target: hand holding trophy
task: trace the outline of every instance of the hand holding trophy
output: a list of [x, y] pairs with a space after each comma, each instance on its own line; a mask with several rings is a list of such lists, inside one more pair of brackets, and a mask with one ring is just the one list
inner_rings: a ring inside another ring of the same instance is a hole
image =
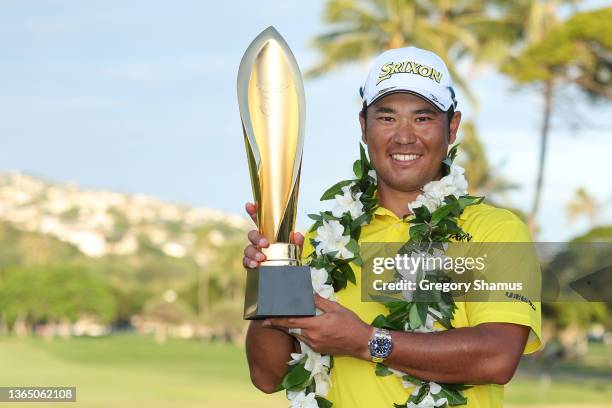
[[247, 269], [247, 282], [244, 313], [244, 319], [260, 319], [276, 316], [312, 316], [315, 312], [309, 266], [300, 266], [299, 247], [289, 240], [295, 224], [304, 137], [305, 103], [303, 84], [300, 72], [294, 57], [285, 41], [273, 27], [269, 27], [254, 39], [243, 56], [238, 73], [238, 100], [254, 199], [257, 204], [257, 222], [259, 231], [270, 243], [269, 248], [261, 248], [268, 259], [257, 268]]

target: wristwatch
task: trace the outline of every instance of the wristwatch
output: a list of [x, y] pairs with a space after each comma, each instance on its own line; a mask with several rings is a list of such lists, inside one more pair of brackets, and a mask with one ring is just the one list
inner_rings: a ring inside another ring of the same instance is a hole
[[382, 363], [390, 354], [393, 348], [392, 338], [388, 330], [384, 329], [375, 328], [374, 333], [368, 344], [370, 352], [372, 362], [378, 363]]

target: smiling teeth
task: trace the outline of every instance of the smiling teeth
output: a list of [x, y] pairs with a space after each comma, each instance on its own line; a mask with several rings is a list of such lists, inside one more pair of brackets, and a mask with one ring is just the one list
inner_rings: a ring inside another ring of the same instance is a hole
[[414, 154], [407, 154], [409, 155], [401, 154], [394, 154], [393, 153], [392, 158], [399, 161], [410, 161], [418, 159], [421, 156]]

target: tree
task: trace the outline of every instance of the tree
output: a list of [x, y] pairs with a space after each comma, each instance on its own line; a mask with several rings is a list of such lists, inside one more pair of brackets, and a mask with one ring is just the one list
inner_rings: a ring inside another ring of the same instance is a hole
[[21, 315], [26, 316], [28, 323], [34, 323], [63, 320], [76, 321], [81, 314], [88, 314], [97, 316], [101, 321], [109, 323], [114, 320], [116, 313], [116, 301], [109, 284], [104, 278], [96, 274], [79, 264], [50, 264], [52, 265], [19, 267], [8, 270], [0, 283], [0, 309], [5, 315], [8, 321], [12, 323]]
[[479, 62], [486, 58], [499, 57], [500, 44], [510, 42], [515, 36], [514, 23], [502, 17], [492, 18], [483, 2], [465, 1], [449, 1], [441, 0], [426, 2], [411, 0], [328, 0], [323, 19], [332, 26], [328, 33], [317, 36], [314, 40], [314, 46], [321, 53], [321, 60], [306, 73], [310, 76], [321, 75], [343, 64], [367, 59], [384, 50], [412, 45], [430, 50], [439, 55], [446, 63], [450, 73], [458, 87], [464, 92], [472, 105], [476, 107], [476, 99], [463, 76], [459, 74], [457, 67], [458, 61], [467, 60]]
[[585, 215], [589, 220], [592, 226], [594, 225], [597, 215], [600, 210], [600, 205], [588, 192], [585, 188], [581, 187], [576, 190], [573, 197], [566, 205], [566, 216], [568, 225], [572, 224], [575, 220], [575, 219], [581, 215]]
[[555, 92], [557, 88], [572, 85], [586, 94], [589, 100], [612, 99], [612, 28], [609, 23], [612, 18], [612, 7], [599, 10], [575, 14], [565, 22], [552, 28], [537, 41], [526, 44], [519, 54], [503, 65], [502, 71], [522, 85], [535, 85], [539, 87], [543, 99], [542, 124], [540, 132], [540, 149], [537, 178], [529, 222], [530, 229], [534, 230], [541, 199], [548, 140]]

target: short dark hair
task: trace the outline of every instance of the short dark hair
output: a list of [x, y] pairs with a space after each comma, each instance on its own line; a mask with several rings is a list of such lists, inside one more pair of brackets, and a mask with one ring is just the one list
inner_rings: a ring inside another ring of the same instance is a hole
[[[449, 128], [453, 115], [454, 117], [455, 110], [453, 105], [451, 105], [451, 107], [445, 112], [447, 116], [447, 122], [448, 120]], [[364, 120], [367, 125], [367, 111], [368, 105], [367, 107], [366, 102], [363, 102], [362, 109], [360, 112], [360, 115], [363, 116]]]

